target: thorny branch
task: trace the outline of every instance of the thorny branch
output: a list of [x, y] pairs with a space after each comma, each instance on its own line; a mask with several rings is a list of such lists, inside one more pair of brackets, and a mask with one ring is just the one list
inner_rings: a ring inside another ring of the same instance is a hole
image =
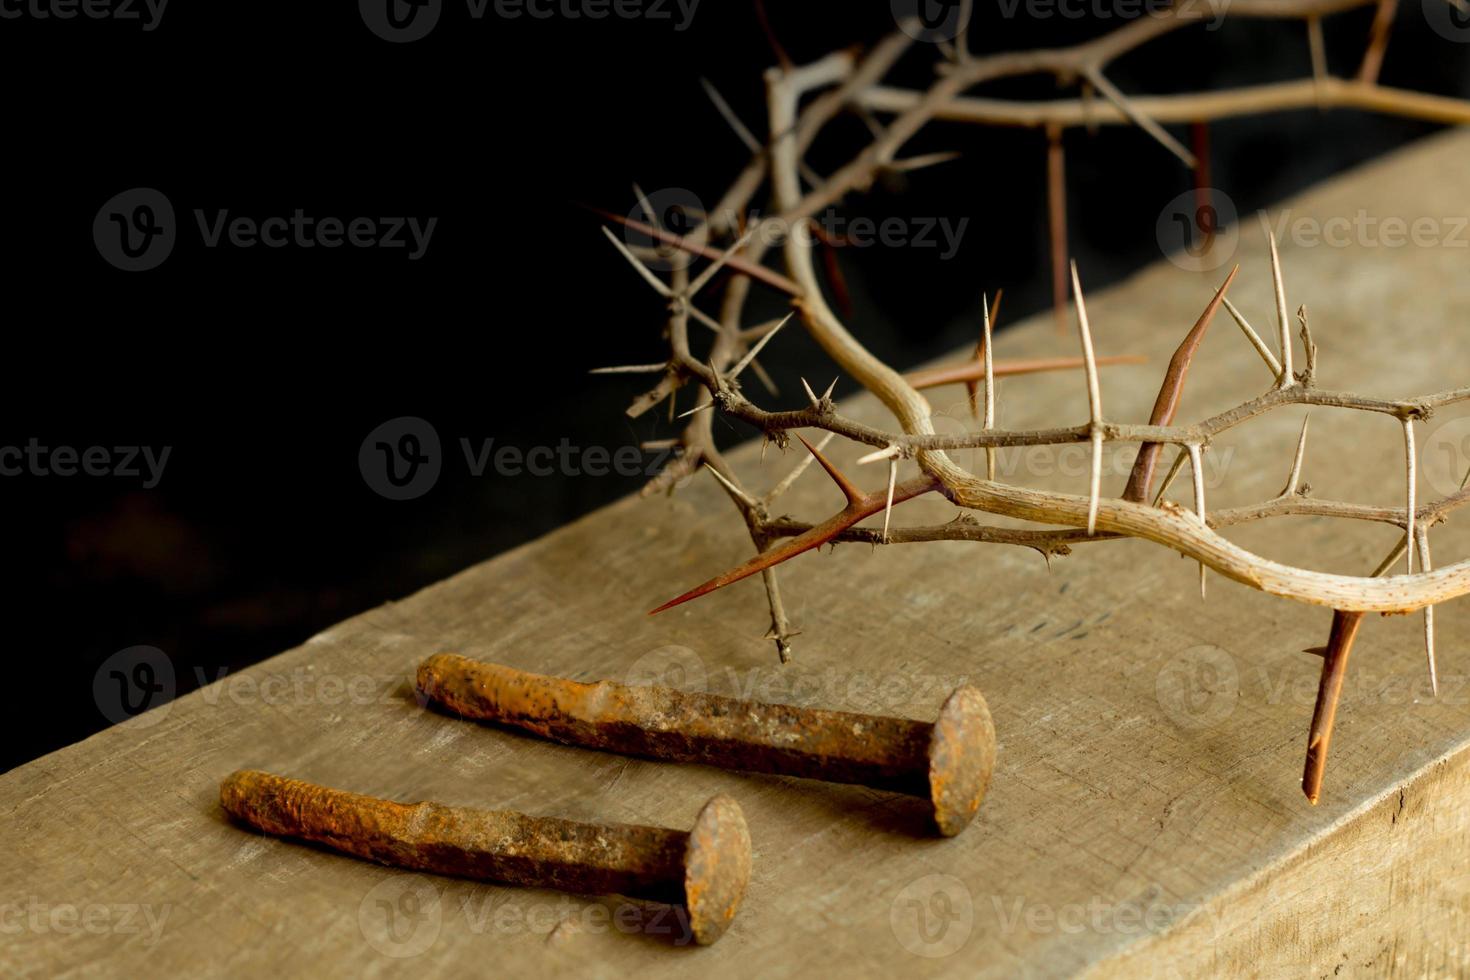
[[[887, 170], [910, 170], [949, 158], [945, 153], [907, 161], [896, 156], [906, 142], [932, 120], [1047, 128], [1054, 257], [1066, 255], [1058, 134], [1069, 126], [1124, 122], [1138, 126], [1192, 167], [1200, 162], [1160, 125], [1306, 106], [1345, 106], [1447, 122], [1470, 122], [1470, 103], [1377, 86], [1388, 30], [1376, 21], [1360, 75], [1353, 82], [1325, 76], [1320, 48], [1320, 17], [1379, 0], [1233, 0], [1229, 15], [1304, 20], [1313, 50], [1313, 78], [1250, 89], [1144, 98], [1125, 96], [1103, 74], [1110, 61], [1152, 39], [1197, 22], [1180, 9], [1138, 20], [1079, 46], [978, 57], [966, 52], [962, 35], [927, 92], [890, 89], [881, 82], [912, 43], [905, 32], [894, 33], [861, 59], [843, 51], [806, 65], [794, 65], [771, 35], [782, 64], [766, 73], [770, 140], [755, 153], [714, 209], [683, 237], [656, 226], [657, 217], [645, 206], [646, 223], [598, 213], [636, 228], [660, 247], [711, 261], [696, 279], [677, 266], [666, 284], [641, 261], [651, 251], [615, 245], [668, 303], [668, 361], [608, 370], [661, 372], [661, 381], [628, 409], [635, 417], [668, 400], [671, 418], [679, 390], [692, 384], [699, 394], [676, 441], [679, 455], [644, 491], [669, 491], [707, 466], [740, 511], [757, 552], [751, 559], [653, 610], [659, 612], [760, 572], [772, 614], [769, 633], [785, 662], [795, 635], [784, 609], [774, 566], [824, 544], [972, 541], [1030, 547], [1049, 560], [1080, 543], [1138, 536], [1199, 561], [1202, 587], [1206, 568], [1265, 592], [1336, 610], [1309, 747], [1304, 790], [1316, 802], [1347, 656], [1363, 613], [1424, 610], [1430, 673], [1433, 678], [1433, 604], [1470, 592], [1470, 560], [1431, 569], [1427, 531], [1470, 500], [1470, 489], [1430, 503], [1417, 504], [1414, 424], [1444, 406], [1470, 401], [1470, 386], [1396, 401], [1316, 387], [1317, 352], [1303, 307], [1297, 314], [1306, 366], [1296, 373], [1284, 281], [1273, 238], [1271, 252], [1278, 335], [1274, 352], [1226, 296], [1233, 271], [1173, 356], [1148, 425], [1110, 421], [1104, 415], [1084, 300], [1075, 268], [1071, 280], [1082, 342], [1082, 358], [1008, 364], [989, 356], [989, 320], [974, 363], [904, 377], [866, 351], [826, 303], [806, 236], [787, 233]], [[1305, 424], [1284, 491], [1258, 504], [1207, 513], [1199, 461], [1216, 436], [1266, 413], [1291, 406], [1315, 406], [1390, 415], [1401, 421], [1405, 432], [1407, 503], [1398, 509], [1311, 498], [1301, 482], [1307, 434]], [[803, 380], [807, 404], [799, 409], [764, 410], [745, 395], [738, 377], [786, 321], [743, 327], [743, 314], [752, 284], [787, 296], [809, 333], [842, 370], [876, 396], [894, 415], [899, 428], [889, 431], [841, 416], [831, 398], [836, 381], [820, 396]], [[1285, 565], [1241, 549], [1220, 535], [1221, 528], [1291, 514], [1382, 522], [1403, 529], [1403, 541], [1372, 576], [1335, 575]], [[888, 463], [884, 486], [861, 491], [813, 445], [802, 465], [763, 496], [748, 490], [715, 445], [711, 426], [716, 412], [747, 423], [784, 449], [793, 430], [811, 428], [879, 448], [861, 461]], [[1265, 392], [1225, 412], [1191, 424], [1172, 423], [1198, 343], [1223, 304], [1272, 373]], [[1087, 375], [1089, 418], [1078, 426], [1008, 431], [995, 426], [995, 379], [1002, 375], [1081, 366]], [[1093, 476], [1086, 496], [1027, 489], [994, 480], [995, 448], [1091, 443]], [[771, 513], [772, 503], [814, 458], [847, 498], [841, 511], [814, 525]], [[846, 110], [865, 115], [875, 139], [856, 157], [824, 180], [802, 159], [827, 123]], [[937, 435], [921, 388], [951, 382], [985, 387], [984, 427], [962, 435]], [[893, 506], [929, 492], [939, 492], [961, 508], [1044, 525], [1033, 529], [984, 525], [963, 512], [946, 525], [891, 528]], [[997, 79], [1040, 72], [1081, 90], [1077, 101], [1009, 102], [968, 96], [971, 87]], [[1104, 443], [1138, 443], [1141, 451], [1122, 497], [1103, 497], [1098, 485]], [[1195, 489], [1193, 512], [1163, 498], [1188, 461]], [[948, 451], [986, 448], [987, 473], [976, 476], [951, 461]], [[694, 303], [719, 270], [726, 274], [717, 318]], [[1179, 449], [1161, 490], [1149, 500], [1158, 459], [1168, 445]], [[704, 358], [694, 355], [688, 329], [692, 319], [714, 334]], [[768, 182], [773, 208], [766, 218], [750, 217], [752, 200]], [[763, 264], [772, 242], [781, 243], [785, 275]], [[748, 144], [750, 134], [711, 88], [717, 106]], [[917, 461], [919, 476], [897, 481], [900, 459]], [[1406, 556], [1409, 574], [1386, 576], [1387, 569]], [[857, 526], [882, 511], [882, 530]], [[885, 127], [872, 112], [893, 114]]]

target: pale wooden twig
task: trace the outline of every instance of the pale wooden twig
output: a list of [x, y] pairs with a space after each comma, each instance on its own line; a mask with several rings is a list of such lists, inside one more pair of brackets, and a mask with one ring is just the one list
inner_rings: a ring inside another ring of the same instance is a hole
[[[1202, 448], [1197, 444], [1190, 444], [1187, 448], [1191, 462], [1191, 469], [1195, 500], [1195, 511], [1201, 523], [1208, 525], [1208, 521], [1205, 503], [1205, 479], [1202, 463]], [[1205, 599], [1206, 587], [1206, 566], [1200, 561], [1199, 566], [1199, 580], [1201, 599]]]
[[[1309, 78], [1206, 92], [1130, 97], [1131, 105], [1158, 123], [1183, 124], [1314, 108], [1352, 109], [1443, 124], [1462, 124], [1470, 120], [1470, 104], [1464, 100], [1327, 76], [1322, 79]], [[1132, 125], [1134, 120], [1111, 104], [1084, 98], [1022, 101], [956, 96], [932, 107], [932, 118], [943, 121], [1005, 127], [1042, 128], [1053, 124], [1066, 128], [1105, 125]], [[862, 104], [873, 111], [902, 113], [922, 104], [924, 93], [875, 85], [861, 93]]]
[[1086, 371], [1090, 425], [1090, 439], [1092, 444], [1091, 475], [1087, 528], [1089, 536], [1095, 533], [1100, 497], [1103, 440], [1101, 394], [1092, 336], [1076, 264], [1074, 260], [1071, 264], [1071, 275], [1078, 316], [1080, 337]]
[[657, 227], [662, 227], [659, 217], [653, 208], [647, 196], [637, 182], [633, 182], [632, 188], [639, 207], [648, 223]]
[[1297, 493], [1302, 472], [1310, 418], [1310, 412], [1304, 418], [1292, 466], [1287, 483], [1279, 496], [1291, 496]]
[[685, 294], [686, 298], [692, 300], [703, 288], [729, 261], [738, 252], [747, 245], [754, 233], [754, 229], [748, 229], [735, 243], [707, 266], [695, 280], [691, 282]]
[[1310, 386], [1315, 383], [1318, 349], [1316, 344], [1312, 337], [1306, 305], [1301, 305], [1298, 310], [1297, 317], [1301, 328], [1300, 333], [1305, 355], [1305, 365], [1301, 375], [1302, 384]]
[[710, 409], [714, 407], [714, 402], [707, 401], [698, 405], [694, 408], [678, 414], [675, 418], [685, 418]]
[[886, 166], [887, 170], [896, 173], [909, 173], [961, 159], [962, 154], [954, 151], [941, 151], [897, 160], [893, 161]]
[[653, 373], [662, 372], [668, 370], [668, 362], [653, 364], [611, 366], [591, 369], [588, 373], [595, 375]]
[[727, 376], [727, 380], [734, 380], [749, 364], [753, 362], [758, 353], [774, 338], [781, 328], [792, 316], [788, 315], [777, 328], [764, 335], [745, 355], [730, 371]]
[[821, 406], [821, 401], [810, 386], [804, 376], [800, 380], [804, 390], [808, 397], [814, 410], [815, 409], [820, 410]]
[[[1406, 542], [1412, 542], [1416, 534], [1416, 487], [1417, 481], [1416, 444], [1413, 419], [1407, 416], [1403, 421], [1403, 431], [1405, 440], [1407, 485], [1406, 524]], [[1412, 575], [1414, 571], [1413, 548], [1405, 547], [1407, 573]]]
[[[1438, 696], [1437, 670], [1435, 648], [1434, 604], [1424, 606], [1423, 614], [1425, 643], [1427, 662], [1433, 695]], [[1427, 572], [1432, 570], [1432, 561], [1427, 526], [1419, 525], [1416, 529], [1416, 538], [1420, 556], [1422, 569]]]
[[[996, 419], [996, 405], [994, 367], [992, 353], [993, 344], [991, 315], [988, 297], [982, 295], [983, 310], [984, 378], [985, 396], [983, 426], [986, 431], [994, 429]], [[986, 458], [987, 480], [995, 481], [996, 476], [996, 451], [994, 447], [986, 447]]]
[[625, 246], [607, 227], [603, 225], [602, 230], [607, 238], [650, 286], [663, 297], [673, 297], [671, 289], [648, 269], [646, 265]]
[[757, 154], [763, 153], [764, 148], [745, 124], [738, 117], [729, 104], [709, 80], [702, 77], [699, 82], [706, 94], [725, 121], [750, 151]]
[[1242, 314], [1227, 297], [1222, 300], [1225, 307], [1240, 327], [1246, 337], [1272, 372], [1273, 378], [1279, 378], [1282, 373], [1282, 365], [1275, 355]]
[[733, 498], [746, 507], [752, 508], [760, 506], [757, 500], [751, 496], [724, 475], [716, 468], [708, 462], [704, 462], [705, 467], [717, 480]]
[[1153, 506], [1157, 507], [1163, 499], [1182, 470], [1183, 464], [1189, 457], [1187, 446], [1181, 446], [1178, 451], [1173, 462], [1153, 500]]
[[1190, 169], [1194, 169], [1198, 162], [1193, 154], [1112, 84], [1102, 73], [1100, 69], [1090, 67], [1085, 70], [1089, 81], [1127, 117], [1182, 161]]
[[895, 490], [897, 482], [898, 458], [890, 458], [886, 501], [885, 505], [882, 537], [883, 543], [887, 543], [889, 534], [890, 519], [894, 501]]
[[[787, 491], [811, 464], [815, 458], [813, 454], [809, 453], [762, 498], [762, 502], [768, 506], [779, 496]], [[835, 434], [828, 432], [817, 443], [815, 448], [820, 452], [835, 438]]]
[[889, 446], [859, 458], [857, 461], [858, 465], [864, 465], [883, 460], [893, 460], [897, 458], [901, 455], [901, 451], [899, 447], [895, 446]]
[[1292, 366], [1293, 356], [1284, 284], [1277, 244], [1274, 232], [1268, 229], [1268, 238], [1272, 270], [1274, 294], [1276, 301], [1279, 336], [1281, 373], [1277, 382], [1277, 387], [1288, 387], [1295, 381]]

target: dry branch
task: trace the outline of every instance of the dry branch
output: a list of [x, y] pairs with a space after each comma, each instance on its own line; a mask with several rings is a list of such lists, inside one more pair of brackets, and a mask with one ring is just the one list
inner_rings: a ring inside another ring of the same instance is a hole
[[[1432, 666], [1432, 605], [1470, 592], [1470, 560], [1431, 568], [1426, 530], [1470, 500], [1470, 490], [1422, 505], [1414, 496], [1413, 423], [1446, 405], [1470, 401], [1470, 386], [1395, 401], [1316, 387], [1316, 353], [1303, 309], [1297, 314], [1307, 363], [1296, 374], [1285, 283], [1274, 241], [1270, 250], [1278, 335], [1274, 352], [1225, 296], [1233, 271], [1175, 352], [1147, 425], [1108, 420], [1103, 413], [1097, 358], [1075, 266], [1071, 272], [1082, 346], [1081, 360], [1009, 364], [992, 359], [987, 341], [973, 363], [903, 375], [868, 352], [826, 302], [808, 236], [790, 232], [901, 162], [897, 154], [914, 134], [935, 120], [1047, 127], [1053, 243], [1059, 240], [1060, 131], [1068, 126], [1126, 122], [1140, 126], [1190, 164], [1196, 161], [1161, 125], [1306, 106], [1348, 106], [1446, 122], [1470, 122], [1470, 106], [1458, 100], [1381, 88], [1374, 68], [1351, 82], [1325, 76], [1318, 20], [1373, 0], [1234, 0], [1229, 15], [1305, 21], [1315, 50], [1313, 79], [1230, 91], [1141, 98], [1122, 94], [1102, 73], [1112, 59], [1192, 22], [1179, 11], [1138, 19], [1104, 36], [1073, 47], [976, 56], [955, 45], [928, 91], [902, 91], [881, 83], [912, 42], [899, 31], [861, 60], [846, 50], [803, 66], [784, 62], [766, 76], [769, 137], [701, 225], [684, 238], [598, 209], [599, 213], [726, 270], [718, 319], [693, 306], [694, 293], [713, 279], [708, 269], [691, 284], [687, 270], [676, 269], [667, 285], [647, 272], [630, 249], [623, 253], [669, 304], [667, 363], [633, 367], [665, 371], [658, 385], [634, 405], [641, 412], [691, 384], [701, 395], [679, 440], [680, 456], [650, 487], [668, 490], [706, 465], [746, 520], [756, 555], [653, 610], [657, 613], [760, 572], [765, 579], [774, 639], [784, 661], [793, 636], [775, 579], [776, 565], [826, 544], [973, 541], [1033, 548], [1047, 558], [1068, 553], [1072, 544], [1136, 537], [1156, 542], [1200, 563], [1202, 588], [1206, 569], [1268, 593], [1336, 611], [1303, 787], [1316, 799], [1347, 654], [1363, 613], [1425, 609]], [[1297, 406], [1386, 414], [1403, 423], [1409, 453], [1407, 506], [1377, 507], [1308, 497], [1300, 481], [1307, 441], [1305, 424], [1283, 493], [1264, 502], [1206, 513], [1201, 461], [1213, 439], [1266, 413]], [[769, 504], [801, 471], [787, 477], [764, 499], [745, 488], [715, 447], [711, 426], [715, 414], [747, 424], [783, 448], [796, 430], [811, 428], [877, 449], [864, 459], [888, 462], [887, 481], [876, 491], [860, 491], [817, 447], [806, 447], [843, 493], [845, 505], [825, 520], [809, 523], [770, 515]], [[892, 430], [845, 418], [831, 400], [832, 387], [819, 398], [806, 382], [804, 406], [769, 410], [748, 399], [737, 376], [778, 328], [741, 325], [752, 281], [771, 288], [790, 301], [810, 335], [845, 374], [876, 396], [897, 421]], [[1390, 577], [1331, 574], [1282, 564], [1230, 543], [1220, 529], [1254, 521], [1302, 514], [1386, 523], [1402, 529], [1408, 553], [1420, 550], [1420, 571]], [[1265, 392], [1209, 419], [1174, 424], [1184, 381], [1208, 324], [1223, 304], [1273, 374]], [[1085, 370], [1088, 416], [1081, 424], [1034, 430], [1007, 430], [995, 427], [994, 378], [1003, 374], [1080, 366]], [[1037, 490], [996, 481], [992, 453], [1001, 447], [1091, 443], [1093, 470], [1085, 494]], [[871, 124], [873, 143], [825, 179], [804, 190], [805, 155], [829, 121], [847, 109], [863, 115]], [[986, 415], [980, 430], [939, 436], [921, 387], [985, 381]], [[976, 98], [967, 90], [995, 79], [1038, 73], [1081, 88], [1079, 99], [1025, 104]], [[892, 506], [929, 492], [940, 492], [963, 510], [951, 523], [921, 528], [890, 527]], [[1142, 452], [1122, 497], [1100, 492], [1101, 451], [1107, 443], [1139, 443]], [[1192, 463], [1193, 511], [1163, 497], [1186, 461]], [[965, 447], [987, 449], [986, 474], [970, 474], [947, 455]], [[1180, 448], [1159, 495], [1149, 500], [1157, 458], [1167, 444]], [[690, 319], [708, 326], [716, 337], [707, 356], [693, 354], [687, 330]], [[1040, 524], [1018, 529], [981, 525], [966, 510]], [[756, 218], [753, 198], [768, 182], [771, 211]], [[915, 460], [920, 475], [898, 482], [899, 460]], [[1368, 60], [1381, 57], [1383, 31], [1375, 30]], [[783, 273], [765, 264], [772, 247], [779, 247]], [[893, 113], [886, 126], [872, 122], [869, 112]], [[882, 529], [858, 526], [882, 511]]]

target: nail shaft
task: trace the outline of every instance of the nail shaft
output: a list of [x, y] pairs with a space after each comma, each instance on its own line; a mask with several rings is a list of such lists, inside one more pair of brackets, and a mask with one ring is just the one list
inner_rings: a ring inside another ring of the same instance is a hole
[[689, 832], [637, 825], [591, 825], [558, 818], [448, 806], [431, 802], [401, 804], [256, 771], [241, 770], [221, 783], [220, 803], [234, 818], [267, 833], [313, 841], [343, 852], [385, 864], [448, 875], [589, 894], [618, 894], [687, 907], [692, 931], [701, 945], [716, 941], [734, 917], [750, 870], [749, 838], [739, 806], [726, 796], [712, 797]]
[[428, 698], [461, 716], [519, 727], [564, 743], [643, 757], [863, 785], [930, 799], [938, 826], [947, 836], [958, 832], [971, 820], [987, 787], [994, 760], [994, 729], [982, 694], [964, 685], [951, 694], [935, 723], [763, 703], [653, 686], [631, 686], [605, 681], [587, 684], [530, 673], [443, 653], [424, 662], [417, 673], [418, 690]]

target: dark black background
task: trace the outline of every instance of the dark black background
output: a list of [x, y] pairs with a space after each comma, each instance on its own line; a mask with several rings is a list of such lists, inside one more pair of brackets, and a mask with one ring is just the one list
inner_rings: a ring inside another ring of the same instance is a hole
[[[116, 650], [149, 643], [172, 659], [180, 691], [289, 647], [340, 619], [421, 587], [638, 488], [637, 477], [471, 477], [457, 448], [460, 437], [517, 445], [622, 446], [669, 433], [666, 421], [623, 417], [636, 381], [587, 377], [593, 365], [658, 360], [661, 304], [612, 251], [576, 199], [628, 212], [635, 179], [647, 190], [682, 186], [713, 202], [748, 157], [697, 85], [708, 76], [762, 136], [762, 73], [773, 57], [748, 0], [702, 0], [687, 31], [666, 20], [470, 19], [463, 2], [449, 0], [436, 30], [415, 44], [388, 44], [367, 31], [354, 3], [313, 4], [174, 3], [153, 32], [134, 21], [0, 19], [0, 62], [11, 190], [4, 228], [7, 341], [0, 445], [172, 447], [161, 484], [146, 490], [135, 477], [0, 477], [9, 699], [0, 770], [82, 737], [106, 724], [91, 693], [97, 667]], [[970, 217], [959, 255], [943, 262], [935, 249], [850, 249], [841, 256], [857, 302], [852, 327], [878, 354], [904, 367], [973, 340], [981, 291], [1006, 287], [1008, 323], [1049, 303], [1041, 135], [934, 125], [907, 152], [959, 148], [964, 159], [848, 200], [842, 215]], [[1137, 130], [1067, 134], [1072, 249], [1094, 289], [1160, 257], [1154, 222], [1165, 202], [1192, 185], [1183, 167]], [[1429, 125], [1357, 114], [1308, 111], [1220, 123], [1213, 128], [1213, 176], [1244, 215], [1305, 185], [1433, 130]], [[1191, 27], [1120, 60], [1108, 73], [1126, 92], [1181, 91], [1300, 77], [1310, 72], [1304, 28], [1298, 21], [1231, 21], [1215, 32]], [[246, 216], [438, 217], [427, 256], [411, 263], [402, 251], [203, 248], [192, 209]], [[104, 263], [91, 238], [92, 218], [113, 194], [141, 185], [162, 190], [178, 211], [180, 244], [158, 270], [127, 274]], [[361, 441], [380, 422], [405, 414], [429, 419], [445, 444], [445, 473], [431, 492], [411, 502], [386, 501], [367, 487], [356, 462]], [[771, 0], [773, 28], [797, 62], [892, 31], [888, 2]], [[1467, 48], [1433, 34], [1415, 0], [1404, 2], [1388, 54], [1384, 83], [1467, 96]], [[982, 1], [971, 37], [976, 52], [1071, 43], [1119, 26], [1119, 20], [1007, 17]], [[823, 384], [834, 373], [805, 337], [788, 335], [769, 361], [788, 394], [802, 373]], [[1365, 9], [1330, 18], [1326, 33], [1333, 71], [1354, 73], [1372, 15]], [[863, 127], [848, 118], [811, 155], [818, 171], [833, 170], [858, 150]], [[917, 87], [933, 79], [934, 48], [920, 43], [899, 68], [897, 81]], [[1054, 95], [1051, 82], [1030, 80], [990, 89], [1022, 97]], [[780, 308], [768, 298], [752, 306], [751, 320]]]

